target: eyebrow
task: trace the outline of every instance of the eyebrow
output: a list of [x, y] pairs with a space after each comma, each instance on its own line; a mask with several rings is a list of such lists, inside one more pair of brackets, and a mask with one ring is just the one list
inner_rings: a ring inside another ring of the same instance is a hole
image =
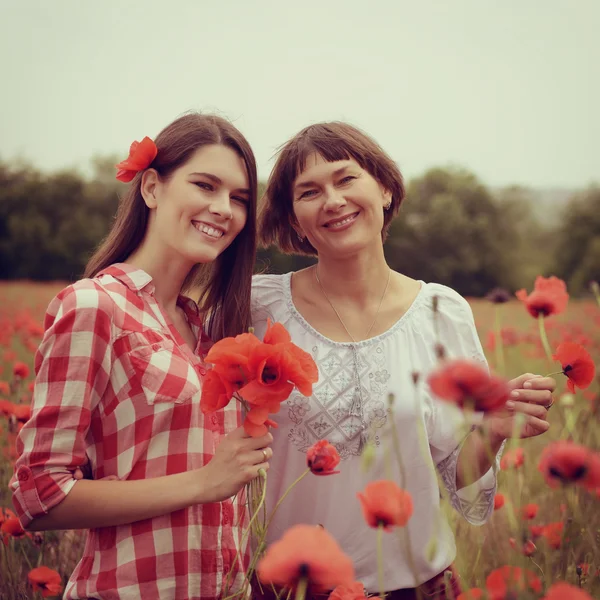
[[[296, 190], [315, 186], [317, 182], [309, 181], [305, 181], [307, 182], [302, 182], [295, 185], [294, 188]], [[338, 176], [350, 169], [353, 168], [353, 165], [347, 165], [337, 169], [333, 172], [333, 176]]]
[[[215, 175], [210, 173], [202, 172], [195, 172], [190, 174], [192, 176], [202, 176], [212, 181], [217, 185], [222, 185], [223, 183], [221, 179]], [[250, 189], [246, 188], [239, 188], [233, 191], [240, 193], [244, 193], [250, 196]]]

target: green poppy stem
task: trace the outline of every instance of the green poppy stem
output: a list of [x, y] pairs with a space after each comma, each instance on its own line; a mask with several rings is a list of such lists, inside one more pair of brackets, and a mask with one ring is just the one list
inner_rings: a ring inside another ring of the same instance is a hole
[[554, 362], [550, 345], [548, 339], [545, 327], [545, 323], [544, 316], [540, 313], [538, 316], [539, 332], [541, 341], [547, 357], [550, 362]]
[[295, 600], [305, 600], [308, 584], [308, 577], [301, 577], [298, 583], [295, 596]]
[[380, 597], [383, 599], [385, 598], [385, 594], [383, 556], [383, 537], [384, 527], [382, 523], [378, 524], [377, 539], [377, 553], [378, 573], [378, 577], [380, 593]]
[[499, 374], [503, 375], [505, 371], [504, 350], [501, 326], [501, 321], [500, 304], [495, 304], [495, 334], [496, 338], [495, 342], [496, 360], [496, 368]]

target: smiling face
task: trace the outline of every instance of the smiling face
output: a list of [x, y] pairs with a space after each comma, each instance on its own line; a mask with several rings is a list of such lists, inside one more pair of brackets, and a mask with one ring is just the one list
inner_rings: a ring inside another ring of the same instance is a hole
[[294, 213], [297, 221], [297, 231], [301, 236], [305, 236], [320, 255], [324, 254], [339, 256], [356, 252], [375, 244], [382, 244], [381, 234], [384, 223], [384, 208], [391, 200], [391, 194], [374, 178], [353, 159], [328, 162], [319, 154], [313, 153], [307, 157], [304, 170], [296, 177], [293, 186]]
[[201, 147], [180, 167], [164, 181], [155, 172], [147, 174], [148, 180], [142, 187], [144, 199], [150, 209], [149, 234], [159, 238], [161, 244], [173, 251], [191, 264], [204, 263], [215, 260], [234, 240], [246, 224], [250, 194], [248, 176], [243, 159], [228, 146], [214, 144]]

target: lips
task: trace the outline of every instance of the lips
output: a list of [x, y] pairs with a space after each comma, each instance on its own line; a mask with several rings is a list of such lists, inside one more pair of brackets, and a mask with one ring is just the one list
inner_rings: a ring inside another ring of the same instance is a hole
[[360, 212], [355, 212], [336, 218], [337, 219], [332, 219], [324, 223], [323, 227], [333, 229], [341, 227], [355, 220], [359, 213]]

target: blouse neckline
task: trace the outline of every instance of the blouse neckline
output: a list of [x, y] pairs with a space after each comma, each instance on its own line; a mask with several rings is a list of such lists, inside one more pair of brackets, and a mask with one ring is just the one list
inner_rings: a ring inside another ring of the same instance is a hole
[[381, 341], [394, 333], [400, 328], [410, 321], [419, 306], [422, 305], [426, 297], [426, 283], [419, 279], [420, 289], [416, 296], [406, 311], [390, 328], [378, 335], [358, 342], [340, 342], [332, 340], [319, 332], [305, 319], [296, 307], [292, 299], [291, 281], [293, 272], [289, 272], [283, 275], [283, 291], [288, 309], [294, 318], [311, 334], [330, 346], [344, 348], [359, 348], [374, 344]]

